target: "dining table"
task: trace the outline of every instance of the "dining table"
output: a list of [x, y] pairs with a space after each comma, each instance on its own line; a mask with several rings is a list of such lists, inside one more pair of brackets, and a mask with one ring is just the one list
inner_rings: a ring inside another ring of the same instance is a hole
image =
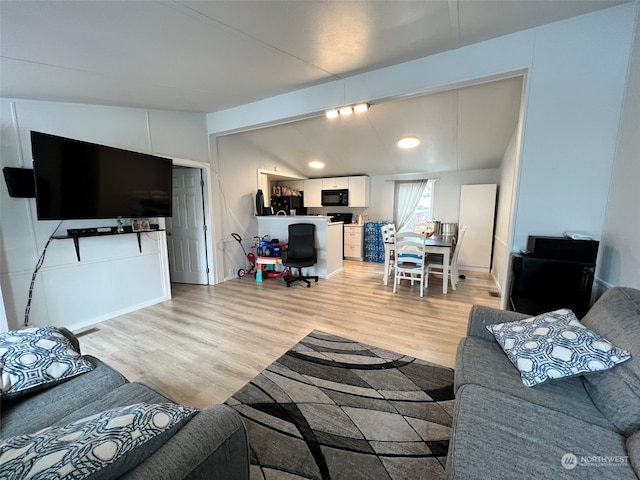
[[[450, 256], [452, 246], [455, 240], [455, 235], [432, 235], [431, 237], [427, 237], [425, 241], [426, 248], [425, 249], [426, 253], [442, 254], [443, 256], [443, 283], [442, 293], [447, 295], [448, 287], [448, 283], [449, 275], [445, 273], [449, 271]], [[394, 252], [394, 242], [384, 242], [384, 248], [385, 254], [383, 284], [388, 286], [389, 274], [389, 268], [391, 261], [391, 257]], [[452, 278], [452, 283], [456, 280]]]

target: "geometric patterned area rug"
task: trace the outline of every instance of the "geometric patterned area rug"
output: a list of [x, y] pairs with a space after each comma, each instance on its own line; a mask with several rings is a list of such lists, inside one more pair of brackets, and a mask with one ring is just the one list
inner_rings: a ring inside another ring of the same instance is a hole
[[314, 330], [225, 402], [242, 415], [249, 436], [252, 480], [335, 479], [362, 480], [419, 480], [443, 478], [449, 441], [453, 404], [453, 370], [421, 360]]

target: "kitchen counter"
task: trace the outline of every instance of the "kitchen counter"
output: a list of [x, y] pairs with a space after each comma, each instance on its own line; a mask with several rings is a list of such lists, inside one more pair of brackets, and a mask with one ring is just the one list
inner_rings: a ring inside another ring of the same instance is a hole
[[258, 236], [268, 236], [272, 239], [276, 239], [286, 243], [288, 239], [288, 225], [298, 223], [313, 223], [316, 227], [317, 264], [313, 267], [303, 268], [304, 274], [315, 275], [325, 279], [343, 271], [342, 259], [343, 239], [343, 222], [331, 222], [331, 216], [319, 216], [303, 215], [289, 216], [280, 215], [276, 216], [256, 216], [258, 223]]

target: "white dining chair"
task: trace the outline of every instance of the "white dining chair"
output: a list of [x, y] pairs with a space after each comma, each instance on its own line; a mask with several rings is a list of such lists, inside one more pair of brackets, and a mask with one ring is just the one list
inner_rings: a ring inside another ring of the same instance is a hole
[[[381, 228], [381, 232], [383, 243], [387, 244], [385, 247], [386, 250], [390, 245], [395, 245], [395, 239], [396, 229], [394, 223], [390, 223], [382, 226]], [[385, 278], [389, 278], [394, 269], [395, 259], [394, 251], [392, 250], [387, 258], [385, 258]]]
[[[451, 283], [452, 289], [456, 291], [456, 286], [459, 275], [458, 268], [458, 257], [465, 235], [467, 228], [466, 226], [462, 226], [459, 231], [455, 244], [452, 248], [452, 252], [449, 264], [448, 271], [444, 272], [444, 262], [440, 263], [427, 263], [425, 275], [427, 278], [431, 274], [438, 276], [447, 275]], [[427, 287], [428, 285], [428, 279], [427, 281]]]
[[426, 235], [415, 232], [397, 232], [395, 236], [395, 246], [394, 285], [393, 292], [396, 293], [399, 284], [402, 279], [410, 280], [412, 285], [418, 280], [420, 281], [420, 296], [423, 297], [424, 291], [426, 246], [425, 243]]

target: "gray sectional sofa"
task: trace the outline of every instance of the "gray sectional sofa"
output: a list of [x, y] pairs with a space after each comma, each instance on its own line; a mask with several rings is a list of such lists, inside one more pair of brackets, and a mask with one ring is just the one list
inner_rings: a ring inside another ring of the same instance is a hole
[[[201, 410], [171, 437], [157, 450], [120, 478], [129, 480], [194, 479], [241, 480], [249, 479], [249, 455], [247, 434], [239, 414], [226, 405], [215, 405]], [[157, 403], [172, 402], [166, 396], [141, 383], [130, 382], [118, 372], [96, 358], [85, 356], [96, 368], [90, 372], [79, 375], [55, 386], [12, 399], [2, 400], [1, 415], [0, 440], [23, 434], [33, 433], [48, 426], [61, 426], [108, 409], [139, 403]], [[62, 330], [79, 352], [78, 339], [69, 331]]]
[[449, 479], [520, 479], [524, 478], [583, 479], [636, 479], [640, 477], [640, 290], [616, 287], [607, 290], [581, 321], [583, 325], [632, 354], [632, 358], [610, 370], [548, 381], [533, 387], [524, 386], [518, 372], [489, 331], [486, 325], [520, 320], [531, 316], [478, 306], [471, 310], [467, 336], [460, 342], [457, 353], [454, 386], [456, 399], [446, 472]]

